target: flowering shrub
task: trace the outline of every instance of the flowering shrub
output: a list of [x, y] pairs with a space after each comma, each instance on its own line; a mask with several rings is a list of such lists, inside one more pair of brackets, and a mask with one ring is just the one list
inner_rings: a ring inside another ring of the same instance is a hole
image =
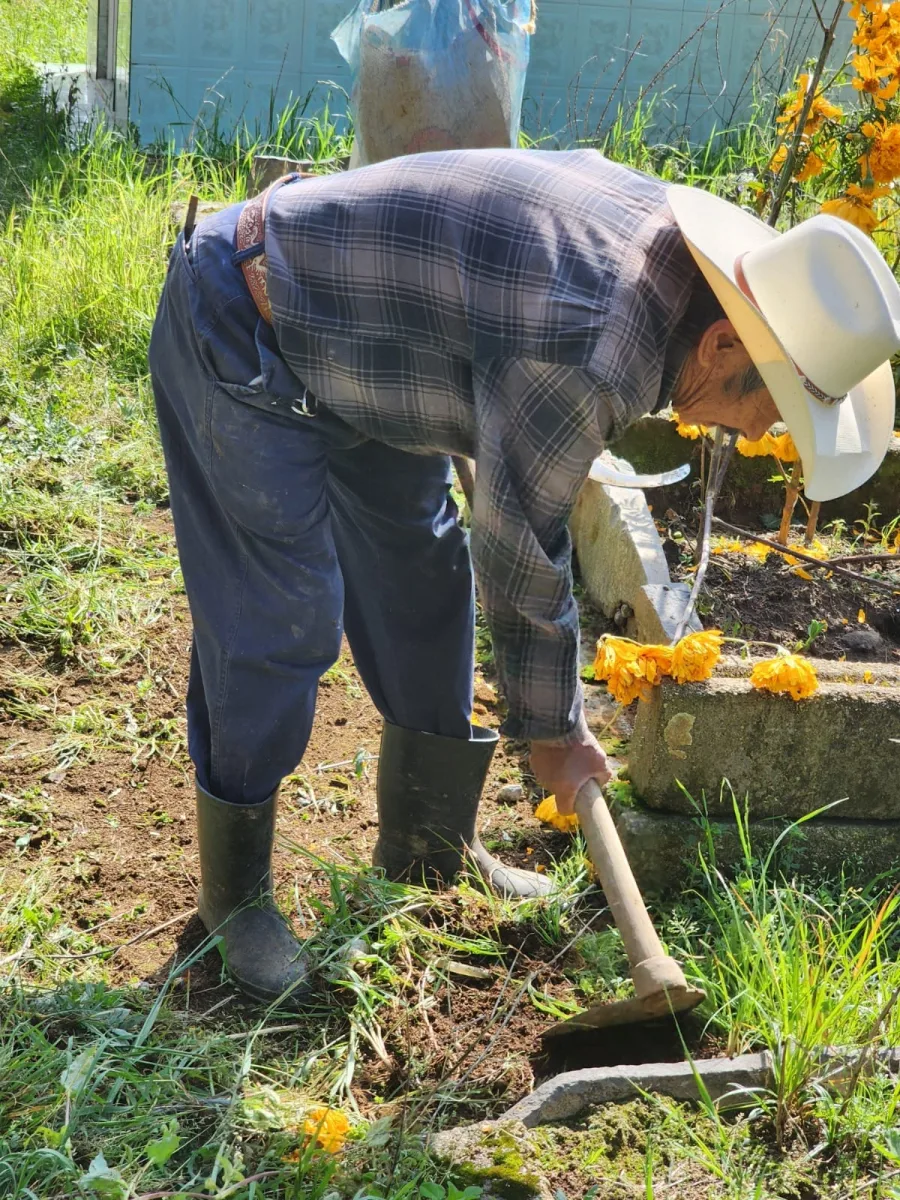
[[[829, 83], [836, 85], [851, 83], [861, 102], [850, 114], [828, 99], [820, 81], [807, 112], [792, 172], [792, 180], [800, 185], [821, 177], [828, 190], [839, 193], [821, 204], [821, 210], [847, 220], [872, 236], [894, 210], [881, 203], [893, 195], [891, 184], [900, 177], [900, 2], [884, 3], [880, 0], [855, 0], [849, 6], [849, 15], [855, 24], [851, 54], [844, 68]], [[784, 167], [814, 80], [806, 71], [798, 75], [794, 90], [783, 98], [781, 114], [776, 118], [781, 140], [768, 168], [777, 173]]]

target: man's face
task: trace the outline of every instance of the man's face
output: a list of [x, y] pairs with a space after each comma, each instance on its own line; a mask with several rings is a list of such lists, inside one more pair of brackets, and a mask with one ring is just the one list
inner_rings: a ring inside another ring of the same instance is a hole
[[686, 361], [676, 385], [672, 406], [682, 422], [737, 429], [751, 440], [758, 440], [780, 417], [776, 406], [730, 321], [721, 318], [708, 327]]

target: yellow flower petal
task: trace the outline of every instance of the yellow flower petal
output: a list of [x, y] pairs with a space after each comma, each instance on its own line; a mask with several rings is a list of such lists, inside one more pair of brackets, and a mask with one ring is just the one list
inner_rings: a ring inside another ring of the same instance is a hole
[[858, 611], [857, 617], [858, 623], [862, 624], [866, 623], [867, 616], [865, 610], [861, 608]]
[[540, 821], [551, 826], [564, 833], [573, 833], [579, 826], [577, 814], [563, 815], [559, 813], [556, 805], [555, 796], [551, 795], [540, 802], [535, 811], [534, 816]]

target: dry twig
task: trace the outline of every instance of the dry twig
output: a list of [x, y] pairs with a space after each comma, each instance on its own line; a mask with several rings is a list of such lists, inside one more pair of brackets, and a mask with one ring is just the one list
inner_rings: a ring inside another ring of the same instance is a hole
[[778, 542], [764, 537], [714, 517], [713, 523], [734, 534], [768, 547], [786, 557], [797, 558], [811, 565], [873, 588], [887, 592], [893, 595], [900, 593], [900, 580], [895, 583], [887, 583], [835, 565], [834, 561], [819, 559], [796, 548], [787, 548]]

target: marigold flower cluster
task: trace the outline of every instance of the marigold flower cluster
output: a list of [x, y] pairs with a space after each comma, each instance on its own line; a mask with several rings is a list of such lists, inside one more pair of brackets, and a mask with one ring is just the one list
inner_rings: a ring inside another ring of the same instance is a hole
[[785, 653], [756, 663], [751, 673], [750, 680], [753, 687], [776, 694], [788, 694], [795, 702], [812, 696], [819, 686], [815, 668], [809, 660], [799, 655]]
[[789, 433], [776, 436], [768, 432], [756, 441], [751, 441], [743, 436], [738, 438], [736, 446], [738, 453], [745, 457], [774, 456], [782, 462], [796, 462], [799, 456], [795, 445]]
[[[813, 138], [819, 133], [825, 123], [839, 121], [843, 116], [842, 108], [828, 100], [822, 91], [817, 91], [810, 104], [805, 121], [793, 177], [798, 182], [809, 180], [821, 173], [826, 164], [825, 159], [812, 149]], [[779, 172], [784, 165], [788, 154], [788, 147], [792, 143], [812, 85], [810, 74], [803, 73], [798, 76], [796, 89], [787, 96], [785, 105], [776, 121], [782, 141], [769, 164], [770, 171]], [[829, 142], [820, 148], [827, 158], [834, 150], [833, 142]]]
[[900, 177], [900, 125], [895, 120], [900, 93], [900, 0], [889, 3], [878, 0], [855, 0], [850, 6], [850, 15], [857, 26], [851, 42], [856, 52], [852, 58], [852, 84], [870, 110], [871, 118], [862, 122], [851, 136], [858, 147], [858, 180], [846, 184], [842, 194], [825, 202], [821, 211], [840, 217], [872, 236], [881, 223], [882, 216], [876, 209], [877, 202], [891, 195], [890, 183]]
[[696, 440], [701, 437], [709, 434], [709, 429], [705, 426], [697, 424], [686, 424], [679, 420], [676, 415], [674, 419], [676, 424], [676, 431], [681, 437], [692, 440]]
[[644, 645], [622, 638], [606, 635], [598, 641], [594, 669], [595, 678], [607, 684], [608, 691], [620, 704], [629, 704], [636, 700], [649, 700], [652, 689], [668, 675], [680, 683], [709, 679], [721, 655], [722, 633], [714, 630], [690, 634], [684, 637], [673, 647], [657, 645]]
[[[711, 677], [720, 658], [724, 639], [720, 630], [707, 630], [685, 636], [673, 646], [643, 645], [624, 638], [606, 635], [598, 641], [594, 667], [595, 679], [606, 682], [610, 694], [623, 705], [636, 700], [648, 700], [654, 687], [667, 676], [679, 684], [704, 681]], [[818, 686], [816, 671], [810, 660], [800, 655], [780, 651], [776, 657], [756, 662], [749, 681], [756, 689], [789, 695], [797, 702], [814, 694]], [[556, 827], [570, 832], [576, 819], [558, 815], [554, 798], [550, 797], [539, 806], [535, 816]]]

